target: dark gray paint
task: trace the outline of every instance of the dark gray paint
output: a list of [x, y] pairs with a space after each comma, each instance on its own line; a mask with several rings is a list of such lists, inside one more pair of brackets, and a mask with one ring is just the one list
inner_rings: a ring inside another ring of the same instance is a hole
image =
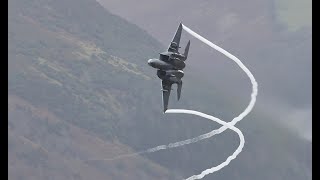
[[184, 75], [183, 69], [186, 67], [185, 62], [184, 62], [187, 58], [190, 45], [190, 39], [188, 42], [185, 49], [184, 54], [179, 54], [179, 48], [182, 30], [182, 24], [180, 23], [178, 28], [166, 52], [160, 53], [159, 59], [149, 59], [148, 62], [149, 65], [154, 68], [157, 69], [157, 73], [158, 77], [162, 80], [161, 84], [162, 88], [163, 113], [167, 110], [170, 93], [172, 85], [176, 83], [178, 87], [177, 88], [177, 92], [178, 100], [180, 99], [182, 86], [182, 80], [181, 80]]

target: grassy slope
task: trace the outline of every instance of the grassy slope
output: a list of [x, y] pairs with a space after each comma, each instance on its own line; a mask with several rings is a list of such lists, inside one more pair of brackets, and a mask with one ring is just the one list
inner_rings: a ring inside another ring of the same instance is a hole
[[[100, 144], [109, 142], [114, 146], [110, 141], [124, 143], [137, 150], [191, 137], [207, 132], [218, 126], [198, 118], [180, 115], [171, 115], [163, 116], [161, 110], [159, 83], [153, 72], [145, 63], [147, 58], [154, 56], [163, 47], [143, 31], [119, 18], [108, 13], [94, 1], [89, 0], [56, 2], [52, 1], [10, 1], [9, 3], [9, 92], [13, 96], [23, 100], [30, 106], [41, 110], [35, 113], [15, 108], [10, 113], [15, 114], [23, 113], [19, 116], [9, 116], [9, 123], [14, 124], [9, 126], [12, 136], [13, 146], [18, 144], [18, 135], [25, 137], [44, 148], [52, 146], [51, 142], [68, 139], [61, 147], [67, 150], [53, 149], [52, 156], [45, 161], [49, 166], [62, 165], [69, 169], [63, 173], [65, 178], [70, 178], [70, 172], [75, 172], [68, 163], [61, 160], [57, 162], [53, 161], [57, 154], [63, 157], [72, 154], [70, 162], [84, 166], [78, 159], [85, 159], [92, 158], [92, 151], [100, 151], [95, 154], [97, 158], [111, 156], [118, 150], [106, 150], [88, 142], [76, 139], [87, 131], [95, 138], [101, 138]], [[286, 173], [297, 179], [307, 178], [311, 170], [305, 167], [308, 162], [291, 163], [286, 160], [296, 160], [296, 156], [311, 150], [292, 148], [288, 146], [281, 146], [285, 143], [301, 145], [301, 141], [291, 142], [292, 136], [282, 129], [275, 129], [270, 123], [264, 123], [269, 120], [258, 114], [249, 116], [247, 120], [240, 124], [248, 141], [244, 151], [234, 163], [224, 171], [209, 177], [240, 178], [251, 177], [263, 179], [271, 179], [276, 176], [287, 180]], [[154, 161], [186, 176], [218, 163], [226, 158], [237, 146], [237, 137], [230, 131], [215, 138], [182, 148], [148, 155]], [[216, 116], [229, 119], [242, 110], [245, 104], [239, 103], [230, 108], [229, 103], [215, 91], [203, 88], [195, 88], [191, 86], [192, 82], [191, 77], [184, 87], [191, 91], [184, 90], [184, 97], [190, 97], [195, 94], [206, 101], [194, 102], [184, 98], [181, 103], [188, 108], [204, 109], [206, 113], [213, 110]], [[149, 168], [152, 163], [148, 162], [141, 166], [138, 161], [127, 160], [123, 163], [117, 161], [110, 164], [110, 170], [99, 169], [109, 165], [91, 165], [89, 173], [97, 173], [97, 177], [105, 175], [112, 176], [116, 179], [132, 179], [118, 172], [126, 172], [130, 175], [140, 172], [147, 175], [136, 174], [135, 178], [153, 178], [162, 177], [171, 179], [167, 171], [160, 168]], [[43, 112], [43, 108], [49, 112], [69, 126], [81, 129], [70, 138], [62, 133], [70, 130], [57, 130], [62, 134], [61, 138], [56, 137], [54, 132], [55, 126], [50, 125], [37, 135], [36, 131], [44, 126], [33, 126], [45, 118], [36, 118], [37, 114]], [[11, 173], [26, 157], [19, 157], [17, 163], [11, 166]], [[273, 176], [266, 176], [270, 173], [264, 170], [265, 164], [274, 168], [272, 172]], [[21, 126], [20, 130], [29, 129], [29, 133], [20, 132], [18, 127], [23, 122], [28, 122], [26, 127]], [[277, 159], [260, 158], [262, 153], [265, 157], [277, 156]], [[97, 147], [84, 150], [84, 154], [78, 149], [89, 147]], [[19, 153], [14, 151], [9, 157], [16, 157]], [[84, 179], [86, 173], [82, 173], [81, 169], [77, 171]], [[306, 169], [302, 172], [296, 168], [300, 166]], [[174, 94], [171, 102], [175, 105]], [[127, 147], [120, 145], [124, 152]], [[118, 163], [117, 170], [112, 167]], [[270, 144], [261, 143], [261, 139]], [[134, 168], [127, 171], [129, 165]], [[40, 157], [38, 152], [34, 158]], [[40, 176], [42, 171], [35, 173]], [[48, 131], [48, 138], [44, 137]], [[292, 171], [286, 168], [293, 167]], [[19, 144], [15, 150], [20, 149]], [[309, 144], [303, 146], [309, 148]], [[20, 171], [22, 175], [26, 171]]]
[[[122, 81], [145, 81], [151, 79], [135, 64], [113, 55], [126, 47], [112, 39], [108, 45], [116, 50], [103, 46], [103, 50], [98, 47], [98, 42], [88, 40], [91, 34], [75, 26], [83, 24], [72, 21], [69, 17], [62, 18], [58, 16], [62, 14], [62, 7], [67, 8], [75, 4], [93, 11], [97, 8], [97, 12], [104, 12], [96, 2], [83, 0], [75, 2], [67, 1], [59, 6], [53, 2], [33, 1], [10, 1], [9, 6], [9, 124], [9, 179], [91, 179], [151, 179], [156, 178], [173, 179], [172, 174], [162, 167], [142, 158], [135, 158], [114, 163], [90, 162], [82, 161], [93, 158], [107, 158], [133, 151], [129, 148], [116, 140], [112, 140], [114, 136], [115, 126], [121, 115], [129, 107], [121, 104], [128, 101], [127, 88]], [[106, 12], [103, 16], [112, 19], [103, 25], [105, 26], [112, 25], [118, 28], [126, 29], [127, 24]], [[120, 31], [113, 32], [104, 32], [105, 40], [100, 43], [108, 42], [108, 37], [119, 38], [121, 42], [129, 35]], [[140, 61], [136, 58], [141, 52], [137, 46], [131, 46], [127, 52], [134, 61]], [[136, 44], [144, 45], [143, 41], [151, 41], [147, 37]], [[134, 39], [123, 44], [135, 43], [136, 39]], [[133, 32], [138, 29], [133, 26], [129, 26]], [[141, 47], [149, 51], [152, 46]], [[115, 53], [114, 54], [106, 53], [107, 50]], [[71, 10], [81, 10], [74, 7]], [[133, 92], [138, 90], [132, 87]], [[102, 29], [113, 30], [106, 27]], [[114, 81], [116, 75], [118, 82]]]
[[169, 171], [151, 162], [140, 157], [135, 157], [130, 160], [126, 160], [114, 162], [94, 161], [87, 161], [89, 157], [94, 159], [103, 157], [108, 158], [126, 153], [133, 152], [133, 150], [117, 141], [112, 142], [103, 140], [98, 137], [93, 133], [73, 125], [59, 118], [46, 109], [34, 106], [28, 102], [14, 95], [9, 95], [8, 103], [9, 107], [9, 125], [8, 129], [9, 153], [8, 167], [9, 179], [106, 179], [151, 179], [155, 178], [174, 179]]

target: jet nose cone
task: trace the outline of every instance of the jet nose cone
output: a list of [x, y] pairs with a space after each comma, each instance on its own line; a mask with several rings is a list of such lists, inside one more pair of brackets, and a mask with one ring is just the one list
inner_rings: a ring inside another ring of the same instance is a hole
[[152, 67], [153, 67], [154, 64], [154, 60], [153, 59], [149, 59], [148, 61], [148, 65]]

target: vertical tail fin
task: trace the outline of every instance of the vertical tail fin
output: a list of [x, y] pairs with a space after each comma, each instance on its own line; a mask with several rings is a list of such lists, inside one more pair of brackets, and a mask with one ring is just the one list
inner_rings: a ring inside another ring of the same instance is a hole
[[[171, 42], [171, 43], [168, 48], [168, 51], [173, 52], [174, 52], [178, 51], [181, 37], [182, 29], [182, 23], [180, 23], [178, 28]], [[173, 44], [175, 44], [174, 46], [173, 48]]]
[[177, 89], [177, 93], [178, 101], [180, 99], [182, 86], [182, 81], [179, 82], [181, 83], [177, 83], [177, 87], [178, 85]]
[[184, 60], [188, 59], [187, 58], [190, 45], [190, 40], [189, 40], [185, 48], [185, 51], [183, 55], [184, 55], [185, 59]]

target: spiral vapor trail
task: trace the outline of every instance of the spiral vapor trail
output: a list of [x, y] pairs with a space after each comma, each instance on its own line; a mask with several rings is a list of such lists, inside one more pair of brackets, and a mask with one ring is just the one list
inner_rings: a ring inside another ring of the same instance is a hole
[[[258, 93], [258, 85], [253, 75], [252, 74], [239, 59], [225, 50], [206, 39], [193, 31], [189, 28], [182, 24], [184, 30], [185, 30], [191, 35], [198, 39], [212, 48], [220, 52], [237, 63], [240, 68], [246, 73], [250, 80], [252, 84], [252, 89], [251, 100], [249, 104], [245, 110], [241, 114], [234, 118], [231, 122], [227, 123], [217, 118], [197, 111], [180, 109], [171, 109], [166, 112], [169, 113], [180, 113], [197, 115], [217, 122], [223, 126], [216, 131], [212, 131], [205, 136], [206, 138], [213, 136], [214, 134], [218, 134], [222, 132], [228, 128], [236, 132], [239, 136], [240, 140], [240, 144], [236, 151], [223, 162], [217, 166], [204, 170], [200, 174], [192, 176], [186, 179], [188, 180], [201, 179], [205, 176], [221, 169], [229, 164], [231, 160], [235, 159], [237, 155], [241, 152], [245, 142], [242, 132], [237, 128], [233, 126], [245, 117], [249, 113], [250, 113], [253, 108], [256, 101], [256, 97]], [[192, 142], [197, 142], [203, 138], [201, 136], [192, 139]], [[188, 140], [181, 143], [173, 143], [177, 146], [184, 145]]]
[[126, 157], [139, 155], [147, 153], [151, 153], [156, 152], [162, 150], [174, 148], [193, 143], [206, 139], [223, 132], [227, 129], [230, 129], [234, 131], [239, 135], [240, 141], [239, 145], [235, 152], [231, 155], [223, 162], [217, 166], [207, 169], [203, 171], [199, 174], [190, 176], [187, 180], [201, 179], [205, 176], [221, 169], [229, 164], [231, 160], [235, 159], [237, 155], [241, 152], [245, 142], [244, 137], [242, 133], [239, 129], [235, 127], [235, 124], [241, 120], [250, 113], [254, 106], [256, 101], [256, 97], [258, 93], [258, 85], [253, 75], [239, 59], [225, 50], [206, 39], [190, 29], [186, 26], [182, 24], [183, 29], [196, 38], [209, 46], [223, 54], [232, 60], [244, 71], [251, 81], [252, 87], [251, 99], [246, 109], [231, 121], [227, 123], [227, 122], [221, 120], [215, 117], [198, 111], [193, 110], [179, 109], [169, 109], [164, 113], [171, 113], [188, 114], [195, 115], [217, 122], [223, 126], [218, 129], [212, 130], [211, 132], [189, 139], [177, 142], [171, 143], [167, 145], [160, 145], [153, 148], [150, 148], [146, 150], [134, 153], [122, 155], [113, 158], [105, 159], [92, 159], [95, 160], [108, 160], [110, 161]]
[[[169, 112], [167, 113], [180, 113], [197, 115], [198, 116], [209, 119], [218, 123], [236, 132], [238, 135], [240, 139], [240, 143], [238, 147], [234, 153], [228, 157], [226, 161], [225, 161], [219, 165], [203, 171], [201, 174], [190, 176], [192, 177], [187, 178], [187, 180], [201, 179], [205, 176], [209, 174], [217, 171], [221, 169], [229, 164], [231, 160], [235, 159], [237, 155], [241, 152], [245, 142], [244, 137], [241, 131], [230, 123], [225, 122], [213, 116], [207, 114], [192, 110], [178, 109], [171, 109], [167, 111]], [[225, 129], [220, 128], [218, 132], [216, 133], [218, 134], [224, 131]]]
[[182, 24], [183, 29], [187, 31], [191, 35], [203, 42], [212, 48], [220, 52], [232, 60], [236, 62], [239, 67], [246, 73], [250, 80], [252, 85], [252, 89], [251, 98], [249, 104], [244, 111], [232, 120], [231, 122], [227, 123], [215, 117], [196, 111], [192, 110], [178, 109], [168, 109], [165, 113], [175, 113], [190, 114], [199, 116], [216, 122], [224, 126], [220, 127], [220, 128], [194, 138], [189, 139], [182, 141], [177, 142], [166, 145], [162, 145], [146, 150], [145, 152], [149, 153], [167, 149], [178, 147], [188, 144], [194, 143], [211, 137], [215, 135], [224, 132], [228, 128], [234, 131], [238, 134], [240, 139], [240, 143], [236, 151], [223, 162], [217, 166], [207, 169], [201, 172], [201, 174], [190, 176], [187, 180], [201, 179], [205, 176], [221, 169], [229, 164], [231, 160], [235, 159], [237, 155], [241, 152], [245, 142], [244, 137], [242, 133], [238, 128], [234, 127], [235, 124], [241, 120], [250, 113], [254, 106], [256, 101], [256, 97], [258, 93], [258, 85], [253, 75], [252, 74], [239, 59], [225, 50], [206, 39], [193, 31], [189, 28]]

